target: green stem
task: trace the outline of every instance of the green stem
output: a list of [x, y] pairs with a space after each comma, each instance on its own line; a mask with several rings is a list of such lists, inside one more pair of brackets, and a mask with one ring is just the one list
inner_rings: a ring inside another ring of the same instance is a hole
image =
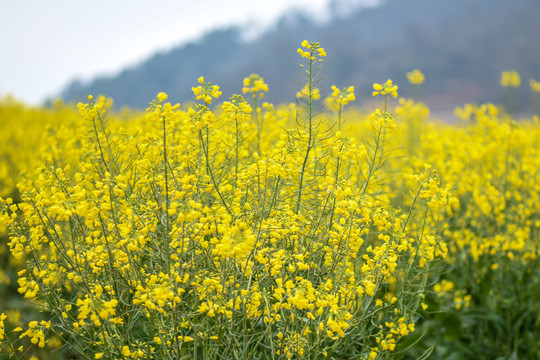
[[[381, 126], [378, 131], [375, 147], [374, 151], [373, 156], [370, 161], [370, 165], [367, 177], [365, 181], [361, 192], [363, 196], [366, 192], [367, 188], [372, 176], [375, 169], [377, 154], [380, 147], [380, 140], [383, 128], [382, 126]], [[378, 155], [381, 156], [383, 155]]]
[[308, 97], [306, 110], [307, 114], [308, 130], [308, 140], [307, 147], [300, 172], [299, 181], [298, 192], [296, 204], [295, 214], [299, 214], [298, 213], [300, 209], [302, 196], [304, 177], [305, 172], [310, 153], [312, 149], [312, 141], [314, 144], [313, 133], [312, 115], [313, 93], [313, 60], [309, 60], [308, 83]]
[[163, 130], [163, 150], [164, 166], [165, 188], [165, 202], [166, 206], [165, 221], [165, 233], [164, 242], [166, 254], [167, 268], [168, 273], [170, 276], [170, 259], [169, 236], [170, 227], [169, 218], [169, 212], [170, 206], [169, 197], [168, 174], [168, 170], [167, 166], [168, 162], [167, 155], [167, 145], [166, 138], [167, 140], [166, 131], [166, 124], [165, 117], [162, 116]]
[[239, 157], [239, 143], [240, 141], [239, 136], [239, 132], [238, 115], [236, 111], [235, 115], [235, 119], [236, 137], [235, 156], [235, 187], [237, 186], [238, 178]]
[[220, 198], [222, 203], [229, 214], [233, 214], [232, 213], [225, 200], [219, 189], [219, 187], [216, 182], [212, 169], [210, 165], [209, 160], [208, 148], [204, 146], [204, 141], [203, 137], [202, 130], [199, 130], [199, 137], [200, 141], [203, 145], [203, 150], [206, 162], [206, 170], [208, 175], [209, 175], [213, 185], [216, 191]]
[[253, 100], [255, 115], [255, 120], [257, 128], [257, 152], [260, 156], [261, 154], [261, 138], [262, 126], [262, 122], [259, 116], [258, 102], [258, 98], [255, 92], [253, 95]]

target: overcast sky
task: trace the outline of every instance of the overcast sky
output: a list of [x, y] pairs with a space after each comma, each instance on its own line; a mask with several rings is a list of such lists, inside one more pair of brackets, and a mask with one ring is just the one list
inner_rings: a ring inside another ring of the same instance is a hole
[[[274, 23], [283, 13], [292, 8], [301, 9], [322, 16], [329, 0], [160, 0], [156, 1], [142, 0], [95, 0], [91, 1], [67, 0], [0, 0], [0, 97], [10, 93], [17, 98], [30, 104], [38, 104], [51, 96], [58, 95], [61, 89], [75, 78], [86, 80], [98, 75], [112, 74], [126, 66], [136, 64], [158, 50], [165, 50], [182, 43], [198, 38], [211, 29], [236, 24], [260, 30]], [[346, 0], [355, 3], [369, 0]]]

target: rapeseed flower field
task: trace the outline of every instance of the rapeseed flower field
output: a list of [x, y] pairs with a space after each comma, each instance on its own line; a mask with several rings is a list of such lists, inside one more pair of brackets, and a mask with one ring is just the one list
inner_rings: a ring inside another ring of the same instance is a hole
[[[502, 105], [465, 105], [454, 112], [461, 122], [453, 125], [432, 121], [426, 105], [400, 96], [401, 89], [389, 79], [369, 86], [378, 106], [369, 110], [353, 108], [355, 86], [336, 83], [326, 95], [322, 75], [326, 53], [319, 43], [304, 41], [298, 49], [301, 83], [295, 103], [275, 105], [264, 100], [270, 90], [262, 77], [254, 74], [238, 82], [242, 92], [223, 100], [219, 86], [202, 76], [193, 82], [193, 103], [172, 103], [166, 93], [158, 93], [145, 112], [110, 112], [111, 100], [99, 96], [75, 107], [57, 102], [50, 108], [29, 108], [9, 98], [0, 101], [0, 232], [2, 236], [0, 286], [10, 296], [0, 300], [0, 357], [19, 359], [361, 359], [440, 358], [451, 359], [538, 358], [540, 322], [539, 234], [540, 226], [540, 129], [537, 117], [516, 121]], [[417, 95], [425, 77], [418, 68], [407, 74], [411, 92]], [[510, 91], [521, 84], [517, 72], [504, 72], [500, 84]], [[538, 82], [529, 80], [534, 93]]]

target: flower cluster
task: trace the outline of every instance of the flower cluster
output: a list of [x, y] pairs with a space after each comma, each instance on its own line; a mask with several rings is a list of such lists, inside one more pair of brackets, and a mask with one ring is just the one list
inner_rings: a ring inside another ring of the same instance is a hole
[[[315, 100], [319, 100], [321, 97], [320, 90], [317, 88], [312, 88], [311, 90], [309, 88], [306, 84], [306, 86], [297, 92], [296, 97], [299, 98], [305, 98], [310, 97], [314, 99]], [[311, 95], [310, 92], [310, 91], [311, 91]]]
[[384, 95], [385, 97], [389, 95], [395, 98], [397, 98], [398, 95], [397, 90], [398, 90], [398, 86], [394, 84], [393, 85], [393, 80], [389, 79], [384, 83], [383, 84], [375, 83], [373, 85], [373, 89], [372, 96]]
[[414, 69], [413, 71], [407, 73], [406, 75], [409, 82], [410, 83], [414, 85], [419, 85], [423, 84], [425, 79], [425, 75], [419, 70], [418, 69]]
[[533, 79], [530, 79], [529, 82], [531, 90], [531, 91], [536, 92], [540, 92], [540, 82]]
[[501, 74], [500, 84], [504, 87], [519, 87], [520, 85], [520, 79], [519, 72], [518, 74], [515, 70], [511, 70], [509, 71], [503, 71]]
[[301, 43], [301, 47], [297, 49], [297, 52], [304, 58], [314, 61], [323, 61], [327, 54], [324, 49], [320, 46], [318, 42], [309, 42], [305, 40]]
[[327, 103], [330, 108], [339, 107], [347, 105], [351, 102], [357, 100], [354, 93], [355, 89], [353, 85], [346, 88], [342, 89], [337, 88], [335, 85], [331, 85], [332, 93], [327, 99]]
[[264, 81], [264, 80], [260, 75], [256, 74], [251, 74], [250, 76], [244, 79], [243, 84], [243, 88], [242, 90], [243, 94], [249, 93], [254, 94], [259, 94], [259, 97], [264, 97], [264, 93], [269, 92], [268, 85]]
[[[202, 100], [208, 105], [212, 103], [213, 99], [217, 99], [221, 96], [222, 92], [220, 91], [220, 87], [217, 85], [212, 85], [211, 82], [205, 82], [204, 76], [198, 77], [198, 83], [202, 85], [196, 87], [192, 87], [192, 90], [195, 96], [196, 100]], [[159, 101], [165, 101], [166, 97], [162, 100], [158, 98]]]

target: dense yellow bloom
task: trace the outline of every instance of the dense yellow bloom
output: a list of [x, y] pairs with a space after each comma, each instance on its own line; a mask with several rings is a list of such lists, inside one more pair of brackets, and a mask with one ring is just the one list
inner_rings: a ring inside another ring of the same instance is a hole
[[[329, 169], [329, 177], [320, 179], [320, 187], [336, 200], [332, 226], [310, 229], [309, 212], [295, 214], [287, 203], [269, 212], [259, 202], [273, 197], [261, 196], [261, 187], [281, 198], [292, 198], [300, 157], [275, 129], [294, 122], [296, 109], [284, 108], [277, 110], [270, 104], [250, 105], [239, 95], [233, 97], [216, 112], [208, 108], [207, 95], [215, 99], [217, 88], [203, 80], [193, 91], [206, 103], [185, 110], [164, 103], [166, 96], [160, 93], [144, 118], [122, 123], [112, 122], [111, 131], [100, 133], [93, 139], [80, 138], [73, 146], [82, 146], [82, 155], [72, 167], [42, 166], [36, 172], [36, 176], [20, 183], [27, 201], [47, 210], [50, 223], [43, 224], [38, 221], [40, 211], [31, 206], [4, 201], [4, 208], [23, 212], [29, 220], [29, 234], [13, 236], [10, 243], [14, 254], [47, 250], [47, 265], [41, 273], [20, 273], [20, 292], [34, 297], [57, 285], [72, 289], [74, 297], [68, 298], [60, 316], [71, 331], [85, 334], [97, 329], [128, 325], [130, 321], [120, 309], [126, 306], [139, 315], [142, 322], [158, 317], [173, 320], [175, 309], [189, 307], [195, 317], [182, 325], [180, 330], [167, 330], [153, 337], [152, 344], [165, 345], [177, 340], [189, 345], [195, 338], [190, 323], [206, 319], [234, 319], [233, 314], [243, 311], [246, 319], [280, 326], [287, 320], [301, 325], [304, 320], [322, 324], [326, 341], [339, 341], [350, 327], [355, 311], [350, 300], [375, 296], [381, 291], [379, 284], [389, 282], [401, 258], [389, 247], [390, 235], [369, 239], [369, 231], [390, 232], [390, 214], [381, 202], [368, 202], [358, 194], [357, 181], [342, 178], [338, 184]], [[365, 160], [367, 153], [354, 139], [337, 134], [322, 145], [353, 169]], [[283, 353], [304, 354], [308, 351], [308, 336], [314, 328], [302, 328], [299, 337], [290, 331], [283, 333]], [[262, 139], [266, 153], [250, 155], [255, 140], [250, 134], [254, 129], [251, 115], [255, 112], [269, 127], [268, 137]], [[83, 121], [98, 122], [107, 101], [79, 105]], [[332, 258], [343, 273], [344, 282], [306, 277], [313, 271], [327, 272], [334, 267]], [[378, 110], [372, 120], [385, 129], [393, 129], [393, 117]], [[119, 344], [123, 357], [140, 358], [141, 347], [135, 344]], [[254, 77], [243, 84], [255, 92], [265, 91], [263, 80]], [[354, 87], [335, 93], [343, 105], [354, 99]], [[119, 288], [99, 279], [117, 273], [126, 279]], [[68, 240], [70, 219], [76, 219], [82, 235]], [[215, 174], [210, 166], [218, 164], [236, 164], [232, 169], [220, 168]], [[94, 353], [95, 359], [108, 356], [104, 347]], [[107, 139], [119, 148], [103, 151]], [[320, 243], [311, 241], [311, 231], [324, 240]], [[16, 223], [4, 211], [5, 223]], [[356, 261], [363, 272], [353, 273]], [[131, 294], [128, 302], [120, 297], [127, 292]], [[29, 335], [40, 341], [40, 332], [36, 332]], [[151, 268], [147, 266], [150, 253], [154, 262]], [[51, 241], [45, 235], [47, 231], [55, 233]], [[347, 242], [346, 252], [340, 245], [344, 238]], [[310, 199], [323, 204], [326, 199]], [[145, 134], [139, 139], [130, 134]], [[373, 246], [362, 248], [366, 241]], [[357, 255], [367, 251], [365, 258]]]
[[[47, 331], [60, 330], [84, 343], [88, 358], [177, 358], [202, 349], [212, 356], [226, 353], [230, 347], [251, 353], [250, 345], [263, 343], [284, 358], [340, 356], [335, 350], [347, 344], [365, 358], [392, 358], [401, 338], [415, 331], [416, 305], [426, 311], [426, 293], [436, 291], [436, 301], [446, 301], [454, 308], [475, 307], [472, 296], [449, 272], [433, 275], [431, 261], [444, 260], [453, 271], [465, 260], [483, 268], [483, 275], [520, 267], [525, 275], [538, 256], [535, 236], [540, 225], [538, 126], [532, 122], [512, 123], [492, 104], [458, 108], [455, 114], [469, 121], [457, 126], [428, 123], [429, 108], [401, 98], [393, 108], [385, 100], [399, 95], [393, 81], [373, 85], [373, 96], [384, 96], [384, 107], [367, 112], [351, 108], [348, 127], [335, 126], [335, 112], [307, 118], [304, 103], [280, 106], [257, 102], [269, 89], [260, 76], [252, 75], [243, 81], [243, 95], [234, 95], [217, 107], [210, 106], [221, 94], [220, 88], [200, 77], [192, 90], [199, 103], [184, 109], [166, 102], [167, 94], [159, 93], [144, 115], [132, 114], [121, 119], [108, 111], [110, 103], [106, 98], [93, 98], [74, 109], [58, 108], [52, 117], [46, 110], [30, 110], [11, 103], [2, 104], [3, 119], [20, 119], [29, 134], [15, 126], [16, 121], [2, 123], [17, 146], [0, 146], [0, 152], [17, 164], [1, 165], [0, 181], [12, 192], [17, 182], [21, 198], [0, 199], [0, 230], [10, 229], [8, 245], [13, 256], [30, 262], [18, 275], [19, 292], [57, 314], [54, 320], [15, 324], [16, 317], [6, 312], [17, 331], [6, 333], [3, 313], [0, 317], [0, 341], [11, 335], [43, 347]], [[354, 87], [339, 89], [333, 85], [328, 101], [336, 111], [355, 100]], [[304, 41], [299, 50], [308, 66], [326, 55], [318, 43]], [[320, 99], [320, 91], [311, 84], [299, 91], [299, 96]], [[50, 122], [49, 126], [36, 124], [36, 134], [31, 129], [37, 118]], [[424, 278], [437, 283], [430, 289], [424, 289]], [[22, 155], [35, 147], [38, 158]], [[9, 176], [26, 169], [24, 176]]]

